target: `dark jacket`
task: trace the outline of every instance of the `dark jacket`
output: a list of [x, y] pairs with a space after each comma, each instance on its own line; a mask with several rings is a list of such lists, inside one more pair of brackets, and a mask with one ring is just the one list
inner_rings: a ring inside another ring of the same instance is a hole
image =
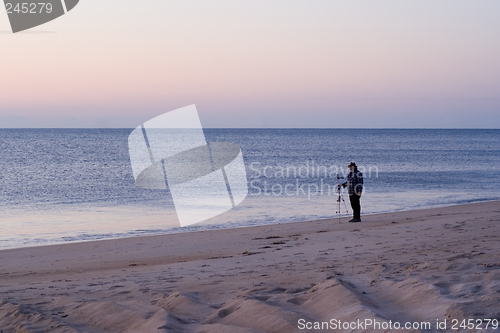
[[348, 190], [348, 194], [351, 195], [356, 194], [362, 192], [363, 188], [363, 174], [356, 169], [358, 168], [356, 168], [348, 174], [347, 178], [347, 182], [343, 184], [345, 188], [347, 186]]

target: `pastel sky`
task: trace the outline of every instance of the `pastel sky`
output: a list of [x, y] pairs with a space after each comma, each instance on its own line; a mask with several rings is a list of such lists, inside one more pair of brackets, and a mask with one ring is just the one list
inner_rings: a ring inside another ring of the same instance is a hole
[[328, 128], [345, 127], [380, 128], [500, 128], [500, 0], [424, 0], [174, 0], [80, 0], [79, 5], [62, 17], [23, 33], [11, 34], [6, 11], [0, 11], [0, 127], [134, 127], [155, 116], [186, 105], [196, 104], [204, 127], [307, 127]]

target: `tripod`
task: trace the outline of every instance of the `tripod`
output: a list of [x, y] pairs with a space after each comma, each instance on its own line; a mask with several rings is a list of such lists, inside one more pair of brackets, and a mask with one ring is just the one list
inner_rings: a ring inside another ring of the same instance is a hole
[[345, 201], [341, 192], [341, 188], [342, 184], [340, 183], [340, 179], [344, 177], [340, 177], [338, 173], [337, 175], [337, 179], [338, 183], [337, 189], [338, 195], [337, 201], [338, 205], [338, 210], [336, 211], [337, 217], [338, 215], [339, 225], [341, 222], [340, 223], [341, 213], [341, 201], [343, 202], [346, 210], [346, 214], [350, 213], [348, 211], [347, 205]]

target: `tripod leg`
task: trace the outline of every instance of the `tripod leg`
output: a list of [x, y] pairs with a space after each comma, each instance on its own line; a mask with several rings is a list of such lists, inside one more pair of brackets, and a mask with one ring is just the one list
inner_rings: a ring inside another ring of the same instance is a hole
[[341, 214], [341, 197], [340, 190], [338, 190], [338, 195], [337, 199], [338, 207], [335, 208], [338, 208], [336, 212], [339, 224], [342, 222], [340, 222]]
[[339, 203], [338, 201], [339, 208], [339, 212], [338, 216], [339, 224], [341, 223], [341, 218], [340, 203], [340, 195], [339, 198]]
[[341, 217], [340, 204], [340, 197], [339, 195], [338, 204], [339, 207], [337, 217], [338, 215], [338, 222], [340, 225], [341, 221]]
[[344, 203], [346, 210], [347, 215], [349, 213], [347, 205], [344, 199], [342, 197], [342, 200]]

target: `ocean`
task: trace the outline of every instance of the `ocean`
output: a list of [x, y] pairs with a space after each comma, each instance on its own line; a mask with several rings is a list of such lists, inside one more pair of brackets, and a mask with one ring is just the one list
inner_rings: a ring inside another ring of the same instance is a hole
[[364, 192], [361, 200], [362, 214], [401, 211], [500, 199], [500, 130], [404, 129], [204, 129], [208, 142], [220, 141], [236, 143], [241, 147], [246, 167], [249, 189], [249, 196], [233, 210], [199, 224], [180, 228], [169, 190], [145, 190], [135, 185], [128, 153], [128, 139], [131, 129], [0, 129], [0, 249], [14, 248], [70, 242], [259, 225], [347, 216], [351, 212], [347, 194], [343, 193], [346, 205], [341, 200], [341, 211], [338, 215], [336, 184], [339, 177], [346, 177], [349, 162], [355, 162], [364, 175]]

